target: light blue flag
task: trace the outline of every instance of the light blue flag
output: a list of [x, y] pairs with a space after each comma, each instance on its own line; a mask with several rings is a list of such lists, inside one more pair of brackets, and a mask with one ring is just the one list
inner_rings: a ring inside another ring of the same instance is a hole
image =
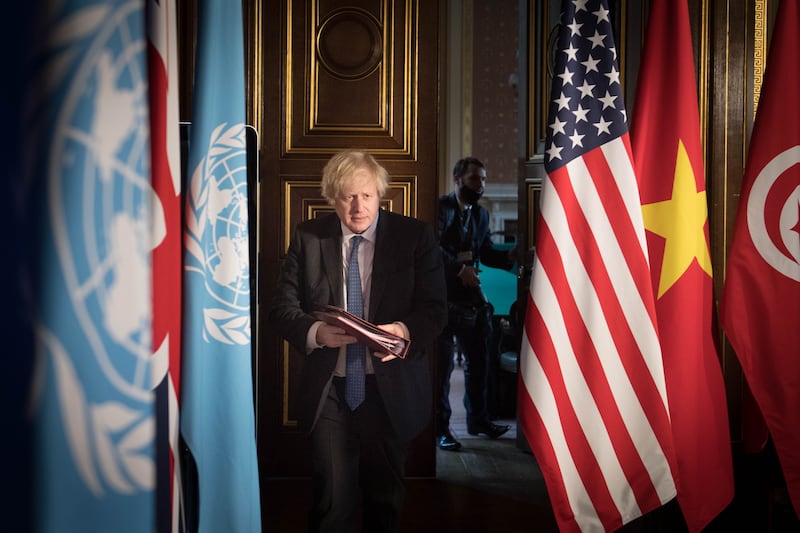
[[256, 448], [252, 383], [247, 174], [246, 163], [243, 25], [240, 1], [201, 0], [199, 4], [194, 108], [190, 142], [185, 211], [184, 337], [182, 367], [181, 430], [197, 469], [198, 499], [198, 532], [260, 532], [260, 497]]
[[56, 1], [38, 13], [39, 30], [28, 103], [28, 129], [39, 133], [36, 143], [27, 144], [33, 169], [29, 179], [42, 191], [40, 211], [29, 215], [42, 217], [36, 324], [36, 374], [33, 384], [31, 408], [35, 430], [35, 500], [36, 532], [147, 532], [153, 530], [155, 493], [153, 363], [151, 344], [151, 278], [149, 257], [154, 238], [149, 217], [155, 196], [150, 183], [146, 50], [143, 0], [91, 1]]

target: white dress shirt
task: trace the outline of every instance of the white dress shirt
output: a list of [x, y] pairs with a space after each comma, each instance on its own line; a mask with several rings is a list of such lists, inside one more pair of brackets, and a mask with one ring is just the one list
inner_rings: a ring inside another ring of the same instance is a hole
[[[371, 280], [375, 246], [375, 238], [378, 216], [372, 223], [361, 235], [362, 239], [358, 252], [359, 270], [361, 277], [363, 301], [364, 318], [369, 318]], [[352, 245], [352, 238], [355, 234], [342, 223], [342, 248], [341, 252], [342, 262], [342, 279], [347, 280], [348, 259]], [[316, 334], [318, 329], [323, 322], [318, 321], [310, 328], [307, 336], [306, 349], [307, 354], [321, 346], [316, 343]], [[334, 373], [335, 376], [345, 376], [346, 346], [341, 346], [339, 355]], [[371, 354], [367, 353], [365, 370], [367, 374], [374, 373]], [[342, 283], [342, 301], [347, 302], [347, 283]]]

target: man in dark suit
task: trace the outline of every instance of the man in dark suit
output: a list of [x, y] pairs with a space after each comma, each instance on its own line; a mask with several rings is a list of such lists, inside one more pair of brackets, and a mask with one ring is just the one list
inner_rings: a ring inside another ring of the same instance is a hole
[[[408, 442], [430, 421], [432, 385], [426, 349], [433, 344], [447, 320], [442, 258], [431, 226], [420, 221], [380, 209], [380, 203], [388, 184], [388, 173], [369, 153], [348, 150], [333, 156], [323, 169], [322, 193], [337, 213], [300, 223], [293, 235], [273, 297], [268, 302], [268, 318], [275, 330], [305, 356], [302, 374], [299, 423], [311, 436], [314, 496], [310, 517], [310, 530], [355, 532], [359, 503], [363, 514], [363, 531], [395, 531], [404, 495], [403, 479]], [[317, 320], [312, 313], [326, 303], [345, 308], [378, 325], [383, 330], [411, 340], [410, 351], [403, 360], [387, 353], [369, 353], [342, 329]]]
[[487, 383], [492, 310], [480, 286], [478, 262], [494, 267], [507, 269], [511, 268], [516, 258], [516, 250], [502, 251], [493, 248], [490, 236], [489, 213], [478, 202], [483, 195], [486, 178], [485, 166], [480, 160], [471, 157], [458, 160], [453, 169], [455, 191], [440, 197], [438, 207], [438, 237], [444, 260], [449, 314], [449, 321], [439, 340], [436, 417], [437, 444], [442, 450], [454, 451], [461, 448], [461, 443], [453, 436], [449, 426], [451, 411], [449, 399], [449, 382], [453, 367], [455, 340], [464, 355], [465, 363], [464, 371], [467, 415], [467, 432], [473, 435], [483, 434], [494, 439], [508, 431], [509, 426], [491, 423], [487, 408]]

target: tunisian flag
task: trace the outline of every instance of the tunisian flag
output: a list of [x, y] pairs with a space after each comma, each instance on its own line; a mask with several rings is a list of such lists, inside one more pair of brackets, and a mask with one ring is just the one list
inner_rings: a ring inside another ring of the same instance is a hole
[[772, 436], [794, 509], [800, 515], [800, 236], [800, 76], [796, 54], [800, 47], [800, 1], [783, 0], [779, 6], [744, 176], [721, 306], [721, 316], [724, 329], [741, 363], [745, 376]]
[[178, 59], [175, 0], [148, 0], [146, 7], [148, 53], [152, 185], [158, 199], [152, 210], [153, 218], [153, 237], [157, 243], [152, 255], [153, 273], [153, 345], [156, 358], [154, 384], [156, 388], [157, 450], [157, 530], [174, 533], [180, 530], [181, 484], [179, 453], [179, 402], [180, 394], [182, 245], [180, 157], [177, 66]]
[[724, 384], [715, 342], [716, 330], [706, 193], [692, 46], [686, 1], [652, 0], [637, 91], [636, 108], [631, 129], [631, 137], [636, 173], [639, 183], [648, 248], [675, 449], [677, 497], [690, 531], [700, 531], [729, 504], [733, 496], [733, 477], [729, 425]]

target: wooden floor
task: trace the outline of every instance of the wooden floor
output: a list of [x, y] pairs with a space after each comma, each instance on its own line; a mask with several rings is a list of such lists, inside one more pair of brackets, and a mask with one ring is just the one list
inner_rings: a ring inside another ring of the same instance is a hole
[[[407, 479], [407, 495], [400, 533], [433, 533], [550, 532], [557, 531], [542, 477], [532, 455], [518, 447], [516, 420], [495, 420], [512, 426], [510, 431], [497, 440], [470, 436], [466, 430], [466, 418], [462, 402], [463, 392], [463, 370], [459, 366], [453, 372], [450, 397], [453, 410], [451, 427], [454, 434], [462, 443], [462, 449], [456, 452], [437, 451], [437, 479]], [[263, 530], [267, 532], [290, 533], [307, 531], [306, 513], [311, 496], [309, 481], [301, 479], [267, 481], [264, 501], [270, 502], [270, 509], [266, 510]]]
[[[462, 442], [463, 448], [456, 452], [436, 451], [437, 471], [435, 479], [407, 479], [407, 496], [399, 533], [548, 533], [558, 531], [541, 474], [532, 454], [520, 448], [515, 420], [495, 421], [512, 425], [512, 430], [496, 440], [469, 436], [466, 431], [464, 410], [461, 401], [463, 394], [463, 371], [457, 367], [451, 380], [452, 432]], [[776, 461], [757, 456], [735, 457], [736, 493], [734, 501], [703, 533], [725, 533], [732, 531], [779, 533], [800, 533], [800, 524], [783, 491], [771, 489]], [[311, 497], [310, 482], [306, 479], [275, 479], [267, 482], [262, 490], [269, 505], [264, 511], [263, 531], [279, 533], [307, 532], [307, 512]], [[688, 532], [675, 501], [627, 525], [616, 533], [683, 533]]]
[[[525, 477], [526, 472], [538, 471], [529, 455], [524, 458], [515, 457], [520, 453], [511, 440], [471, 442], [459, 452], [450, 452], [446, 462], [451, 464], [442, 468], [448, 473], [433, 479], [408, 479], [405, 509], [399, 531], [403, 533], [432, 533], [553, 532], [557, 531], [543, 483]], [[306, 511], [311, 495], [308, 480], [282, 480], [268, 482], [266, 498], [273, 508], [264, 524], [264, 532], [306, 532]]]

